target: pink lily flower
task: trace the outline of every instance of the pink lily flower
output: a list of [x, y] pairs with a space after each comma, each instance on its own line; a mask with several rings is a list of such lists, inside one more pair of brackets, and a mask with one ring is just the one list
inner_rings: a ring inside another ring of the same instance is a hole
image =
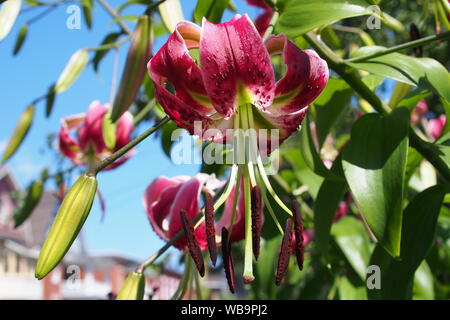
[[[204, 191], [212, 193], [217, 189], [223, 186], [223, 183], [214, 177], [207, 174], [200, 173], [192, 177], [184, 176], [178, 176], [171, 178], [163, 177], [159, 177], [152, 181], [145, 191], [144, 198], [144, 206], [146, 210], [148, 218], [153, 229], [159, 237], [165, 241], [168, 241], [176, 235], [182, 228], [182, 223], [180, 215], [181, 209], [186, 212], [187, 218], [191, 220], [200, 213], [200, 193]], [[245, 216], [245, 208], [243, 192], [239, 192], [239, 196], [237, 208], [231, 236], [232, 241], [239, 241], [244, 238]], [[232, 217], [234, 196], [234, 189], [226, 201], [223, 213], [219, 220], [215, 224], [216, 236], [219, 236], [223, 226], [228, 228]], [[205, 221], [195, 229], [195, 233], [196, 239], [201, 250], [205, 250], [208, 248], [205, 223]], [[184, 236], [173, 245], [181, 250], [186, 250], [188, 245]]]
[[253, 6], [264, 9], [263, 10], [263, 14], [262, 12], [256, 19], [254, 24], [260, 35], [263, 36], [268, 28], [269, 26], [274, 13], [274, 10], [263, 0], [246, 0], [249, 5]]
[[438, 139], [441, 135], [446, 123], [446, 116], [444, 115], [440, 115], [438, 118], [430, 120], [428, 126], [428, 130], [430, 134], [434, 139]]
[[425, 99], [421, 99], [417, 104], [415, 108], [412, 110], [411, 115], [411, 122], [412, 124], [416, 124], [420, 122], [423, 117], [427, 114], [429, 110], [428, 109], [427, 103]]
[[[76, 165], [87, 166], [91, 166], [104, 159], [131, 141], [131, 134], [134, 128], [133, 123], [133, 118], [131, 113], [127, 112], [117, 121], [115, 146], [109, 149], [105, 141], [102, 128], [103, 120], [107, 113], [108, 106], [102, 104], [98, 101], [93, 101], [89, 107], [88, 112], [70, 116], [61, 120], [61, 128], [59, 132], [59, 150]], [[135, 154], [135, 148], [130, 151], [105, 169], [112, 169], [122, 164]], [[76, 138], [71, 135], [71, 131], [76, 133]]]
[[[328, 78], [328, 66], [313, 50], [302, 50], [297, 47], [283, 35], [273, 36], [264, 42], [248, 15], [236, 15], [230, 22], [214, 24], [204, 19], [201, 27], [186, 21], [180, 22], [168, 40], [148, 63], [149, 75], [155, 85], [155, 97], [176, 124], [194, 134], [194, 122], [201, 121], [204, 139], [223, 142], [226, 137], [226, 129], [239, 129], [239, 121], [235, 121], [236, 116], [247, 117], [247, 105], [255, 122], [249, 126], [259, 133], [260, 129], [279, 129], [279, 137], [277, 143], [280, 143], [298, 129], [308, 109], [308, 104], [316, 98], [326, 85]], [[275, 54], [281, 54], [287, 67], [287, 73], [276, 83], [270, 56]], [[190, 49], [199, 49], [199, 65], [189, 54]], [[174, 93], [168, 90], [169, 82], [173, 87]], [[212, 135], [208, 129], [216, 129]], [[270, 147], [271, 141], [266, 141], [266, 145]]]

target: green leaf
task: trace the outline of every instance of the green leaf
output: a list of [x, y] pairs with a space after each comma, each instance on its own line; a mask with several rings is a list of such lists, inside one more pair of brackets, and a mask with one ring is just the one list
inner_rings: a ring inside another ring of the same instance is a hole
[[325, 139], [338, 118], [349, 104], [353, 91], [344, 80], [336, 78], [330, 78], [325, 88], [314, 103], [315, 119], [316, 129], [319, 146], [322, 146]]
[[360, 0], [323, 0], [319, 1], [315, 0], [290, 0], [284, 5], [276, 26], [277, 33], [283, 33], [290, 37], [295, 37], [303, 34], [317, 27], [333, 23], [342, 19], [352, 17], [364, 15], [369, 15], [373, 13], [368, 7], [369, 5], [366, 1]]
[[[111, 49], [106, 49], [102, 50], [97, 50], [92, 61], [95, 72], [98, 72], [98, 69], [100, 61], [104, 58], [109, 51]], [[103, 40], [101, 44], [102, 45], [114, 43], [119, 37], [122, 33], [118, 32], [119, 33], [111, 33], [106, 36]]]
[[347, 216], [340, 219], [337, 223], [333, 225], [331, 232], [337, 244], [350, 264], [361, 279], [361, 280], [365, 282], [367, 269], [369, 263], [371, 252], [373, 248], [367, 233], [362, 222], [351, 216]]
[[26, 24], [24, 24], [21, 28], [17, 37], [13, 52], [13, 56], [14, 55], [18, 54], [23, 45], [24, 42], [28, 33], [28, 25]]
[[353, 125], [350, 142], [343, 152], [343, 166], [345, 175], [350, 188], [361, 209], [361, 212], [378, 241], [390, 254], [396, 257], [400, 256], [400, 247], [404, 182], [408, 145], [408, 132], [409, 122], [408, 111], [404, 108], [397, 108], [390, 115], [383, 117], [377, 114], [369, 114], [362, 117]]
[[323, 177], [316, 174], [308, 167], [300, 151], [296, 148], [287, 149], [287, 145], [283, 144], [282, 148], [283, 150], [282, 154], [292, 166], [295, 174], [298, 180], [304, 185], [308, 187], [308, 191], [314, 199], [316, 198], [320, 187], [323, 181]]
[[300, 133], [300, 149], [303, 158], [307, 166], [315, 173], [320, 176], [324, 177], [328, 177], [331, 179], [342, 180], [339, 176], [333, 173], [328, 169], [326, 168], [324, 163], [320, 157], [313, 140], [312, 133], [310, 127], [310, 119], [311, 115], [308, 113], [301, 128]]
[[[345, 181], [340, 181], [325, 179], [320, 188], [316, 199], [314, 203], [314, 233], [317, 246], [324, 256], [327, 256], [327, 252], [330, 235], [331, 226], [340, 202], [342, 199], [348, 187]], [[335, 160], [334, 166], [339, 165]]]
[[410, 299], [412, 294], [413, 277], [417, 269], [427, 255], [433, 241], [435, 233], [437, 221], [444, 196], [449, 190], [448, 186], [438, 185], [429, 188], [418, 194], [412, 199], [404, 211], [403, 220], [401, 246], [401, 255], [399, 260], [395, 260], [390, 256], [379, 246], [376, 247], [372, 255], [370, 264], [379, 266], [381, 270], [381, 290], [368, 290], [368, 295], [369, 299]]
[[194, 13], [194, 17], [195, 21], [201, 23], [203, 18], [203, 17], [207, 18], [209, 22], [216, 23], [220, 23], [224, 10], [227, 8], [229, 0], [201, 0], [203, 1], [198, 1]]
[[22, 2], [21, 0], [9, 0], [2, 4], [0, 8], [0, 41], [4, 39], [8, 34], [13, 26], [20, 11], [21, 6]]
[[[355, 68], [367, 71], [374, 74], [389, 78], [412, 85], [431, 90], [442, 98], [450, 102], [450, 76], [445, 67], [435, 60], [430, 58], [421, 58], [413, 57], [398, 53], [393, 53], [359, 62], [347, 62], [347, 64]], [[352, 58], [372, 54], [387, 49], [380, 46], [372, 46], [368, 47], [363, 47], [359, 49], [352, 54]]]
[[415, 273], [414, 277], [413, 290], [413, 298], [416, 300], [434, 300], [434, 296], [433, 275], [431, 270], [426, 261], [423, 261]]
[[46, 97], [46, 104], [45, 115], [47, 118], [51, 115], [53, 108], [56, 96], [55, 90], [55, 86], [53, 83], [49, 88]]
[[336, 279], [339, 282], [338, 287], [339, 296], [340, 300], [366, 300], [367, 298], [367, 294], [364, 286], [356, 286], [346, 277], [340, 277]]
[[81, 4], [83, 12], [84, 19], [88, 29], [91, 29], [92, 27], [92, 9], [94, 5], [94, 4], [93, 0], [81, 0]]

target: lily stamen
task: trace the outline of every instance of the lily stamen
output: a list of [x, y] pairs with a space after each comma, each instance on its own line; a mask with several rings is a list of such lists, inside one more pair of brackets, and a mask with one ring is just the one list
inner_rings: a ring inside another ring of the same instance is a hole
[[200, 247], [197, 240], [195, 236], [194, 227], [191, 220], [186, 217], [186, 212], [183, 210], [180, 211], [182, 225], [187, 242], [187, 245], [192, 258], [202, 278], [205, 273], [205, 268], [203, 258]]

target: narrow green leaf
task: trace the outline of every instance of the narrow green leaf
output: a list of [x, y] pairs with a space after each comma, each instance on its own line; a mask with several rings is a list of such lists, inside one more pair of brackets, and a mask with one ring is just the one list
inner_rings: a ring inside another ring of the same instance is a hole
[[30, 216], [34, 210], [41, 200], [44, 189], [44, 180], [39, 180], [37, 181], [33, 181], [28, 187], [26, 191], [26, 196], [24, 201], [22, 205], [14, 211], [13, 218], [15, 223], [14, 228], [16, 228], [23, 224]]
[[404, 108], [397, 108], [390, 115], [383, 117], [377, 114], [371, 114], [363, 116], [353, 125], [350, 142], [343, 152], [343, 166], [345, 175], [350, 188], [361, 209], [363, 215], [373, 233], [380, 243], [394, 257], [400, 256], [400, 247], [402, 216], [402, 205], [404, 182], [408, 145], [408, 132], [409, 122], [408, 111]]
[[92, 17], [92, 10], [94, 6], [94, 1], [92, 0], [81, 0], [81, 4], [83, 12], [84, 19], [88, 29], [91, 29], [92, 27], [93, 22]]
[[22, 47], [28, 33], [28, 25], [26, 24], [24, 24], [21, 28], [17, 37], [13, 52], [13, 55], [17, 55]]
[[[97, 50], [92, 60], [93, 64], [94, 71], [98, 73], [98, 68], [101, 61], [111, 49], [105, 49], [103, 50]], [[104, 45], [113, 43], [119, 38], [122, 33], [120, 32], [115, 32], [107, 35], [103, 40], [100, 45]]]

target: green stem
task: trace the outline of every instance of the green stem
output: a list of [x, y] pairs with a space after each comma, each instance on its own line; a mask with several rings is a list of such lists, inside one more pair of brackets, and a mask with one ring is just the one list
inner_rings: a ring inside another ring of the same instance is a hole
[[107, 0], [97, 0], [104, 9], [115, 19], [122, 29], [125, 32], [129, 35], [131, 36], [132, 32], [123, 22], [120, 18], [116, 11], [105, 1]]
[[135, 146], [144, 140], [152, 134], [159, 129], [170, 120], [169, 117], [166, 116], [156, 125], [148, 129], [143, 133], [113, 154], [105, 159], [101, 161], [91, 170], [86, 174], [95, 175], [99, 172], [107, 167], [115, 161], [121, 157], [129, 151]]
[[448, 31], [437, 35], [433, 35], [416, 40], [408, 42], [395, 46], [386, 49], [375, 53], [363, 56], [347, 59], [346, 58], [345, 62], [359, 62], [367, 60], [385, 55], [395, 52], [408, 49], [417, 47], [436, 41], [450, 38], [450, 31]]
[[236, 182], [236, 186], [234, 195], [233, 204], [232, 216], [230, 220], [229, 231], [229, 233], [231, 236], [233, 227], [237, 209], [238, 199], [240, 190], [241, 176], [241, 169], [239, 166], [238, 173], [238, 178]]
[[150, 110], [154, 108], [156, 104], [156, 100], [152, 99], [153, 100], [150, 100], [146, 106], [134, 116], [133, 125], [135, 126], [141, 122], [144, 118], [150, 111]]
[[118, 48], [125, 43], [130, 39], [130, 36], [127, 36], [118, 41], [113, 43], [105, 44], [95, 47], [87, 48], [84, 50], [91, 51], [99, 51], [111, 49], [116, 49]]
[[[138, 272], [142, 273], [145, 269], [151, 265], [163, 254], [176, 242], [181, 238], [185, 231], [181, 230], [169, 241], [155, 253], [148, 259], [141, 264], [136, 270], [136, 272]], [[202, 212], [192, 219], [193, 224], [202, 220], [203, 220], [204, 215]]]
[[[314, 49], [318, 52], [320, 56], [326, 60], [330, 67], [348, 83], [355, 91], [359, 95], [370, 103], [376, 111], [383, 115], [389, 114], [390, 108], [382, 102], [380, 98], [368, 87], [364, 83], [353, 70], [348, 69], [340, 58], [336, 56], [332, 50], [324, 43], [318, 39], [314, 33], [310, 32], [304, 35], [304, 37]], [[410, 126], [409, 135], [409, 143], [414, 148], [432, 164], [447, 181], [450, 181], [450, 170], [446, 163], [439, 157], [435, 153], [430, 147], [430, 143], [423, 140], [418, 137], [414, 130]]]

